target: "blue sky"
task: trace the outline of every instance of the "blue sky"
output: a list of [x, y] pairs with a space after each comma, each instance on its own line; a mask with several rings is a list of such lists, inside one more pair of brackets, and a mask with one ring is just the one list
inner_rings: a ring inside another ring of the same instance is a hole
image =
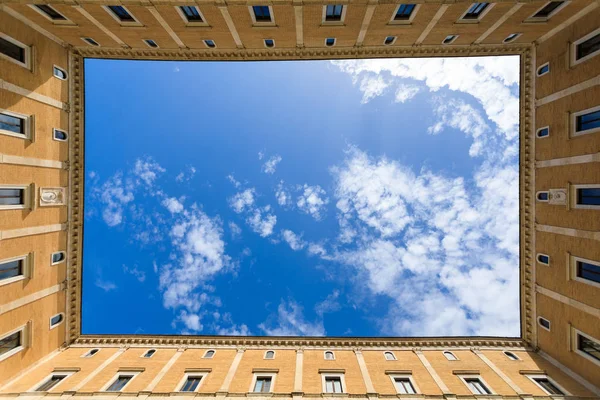
[[84, 246], [83, 333], [204, 334], [365, 336], [519, 335], [518, 276], [518, 56], [482, 58], [272, 62], [159, 62], [86, 59], [86, 182]]

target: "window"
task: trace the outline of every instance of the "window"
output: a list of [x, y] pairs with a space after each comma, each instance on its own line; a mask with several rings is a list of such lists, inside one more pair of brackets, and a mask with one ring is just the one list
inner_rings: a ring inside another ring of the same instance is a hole
[[600, 54], [600, 29], [598, 29], [580, 39], [576, 41], [572, 44], [572, 64], [577, 64], [585, 61], [595, 56], [596, 55]]
[[406, 376], [396, 376], [392, 378], [396, 389], [397, 393], [404, 394], [417, 394], [415, 387], [410, 377]]
[[142, 26], [131, 13], [123, 6], [116, 6], [103, 6], [112, 17], [118, 22], [122, 25], [129, 26]]
[[62, 313], [60, 313], [55, 315], [50, 318], [50, 329], [53, 329], [59, 325], [64, 321], [64, 314]]
[[549, 192], [547, 191], [539, 191], [541, 192], [537, 192], [536, 197], [537, 201], [543, 202], [547, 202], [549, 199]]
[[264, 42], [265, 47], [270, 48], [271, 48], [275, 46], [275, 41], [272, 39], [265, 39]]
[[384, 356], [386, 360], [396, 360], [396, 358], [394, 354], [395, 353], [389, 352], [384, 352]]
[[544, 75], [550, 72], [550, 67], [548, 62], [544, 64], [537, 69], [537, 76], [539, 77]]
[[449, 35], [443, 40], [442, 44], [450, 44], [454, 42], [458, 37], [460, 35]]
[[49, 376], [45, 381], [35, 388], [34, 391], [39, 392], [44, 392], [49, 391], [55, 387], [74, 372], [65, 372], [63, 373], [54, 373]]
[[31, 254], [21, 256], [8, 259], [0, 260], [0, 286], [28, 278], [31, 276], [31, 266], [32, 260]]
[[30, 323], [13, 330], [0, 335], [0, 361], [1, 361], [19, 352], [29, 346], [28, 339], [29, 341]]
[[548, 394], [551, 395], [565, 395], [566, 393], [552, 380], [544, 375], [539, 376], [528, 376], [528, 378], [532, 380], [538, 386]]
[[538, 253], [537, 258], [538, 263], [546, 265], [550, 265], [549, 264], [550, 259], [548, 255], [543, 254], [539, 254]]
[[575, 331], [576, 339], [576, 344], [575, 348], [577, 353], [600, 365], [600, 341], [582, 333], [583, 332]]
[[406, 23], [412, 21], [416, 13], [417, 5], [413, 4], [399, 4], [394, 13], [390, 22], [394, 23], [394, 21], [397, 23], [402, 22]]
[[33, 5], [28, 5], [40, 14], [55, 24], [60, 25], [74, 25], [74, 23], [68, 19], [54, 8], [46, 4], [37, 4]]
[[334, 353], [330, 351], [326, 351], [324, 354], [324, 359], [327, 360], [334, 360], [335, 358]]
[[144, 358], [151, 358], [156, 352], [156, 350], [155, 349], [151, 349], [147, 351], [141, 356]]
[[272, 377], [270, 376], [257, 376], [255, 382], [253, 390], [253, 392], [265, 393], [269, 393], [271, 390]]
[[55, 265], [60, 263], [64, 261], [66, 258], [66, 253], [63, 251], [59, 251], [61, 252], [56, 252], [51, 255], [51, 265]]
[[215, 354], [215, 350], [207, 350], [204, 355], [203, 358], [213, 358]]
[[67, 76], [67, 72], [61, 68], [56, 66], [53, 66], [53, 73], [54, 77], [55, 77], [62, 80], [66, 80], [68, 75]]
[[575, 191], [575, 202], [574, 207], [577, 208], [592, 209], [596, 209], [600, 208], [600, 185], [576, 185], [572, 187]]
[[123, 390], [128, 384], [139, 372], [122, 372], [124, 373], [119, 373], [109, 386], [104, 390], [111, 392], [117, 392]]
[[15, 187], [7, 186], [0, 186], [0, 210], [13, 209], [21, 209], [26, 208], [27, 204], [27, 187], [21, 186], [13, 186]]
[[552, 16], [562, 9], [567, 3], [566, 1], [550, 1], [537, 11], [531, 16], [524, 21], [527, 22], [543, 22], [548, 20]]
[[30, 47], [0, 32], [0, 56], [10, 61], [29, 69], [31, 68], [30, 55]]
[[578, 135], [592, 133], [600, 131], [600, 106], [580, 111], [576, 113], [572, 114], [572, 123], [573, 135]]
[[327, 38], [325, 41], [325, 45], [329, 47], [331, 47], [335, 45], [336, 41], [336, 39], [334, 38]]
[[92, 38], [90, 37], [82, 37], [82, 40], [89, 44], [90, 45], [98, 47], [101, 45]]
[[201, 381], [203, 377], [202, 375], [187, 375], [184, 381], [183, 385], [180, 389], [181, 392], [195, 392], [198, 388]]
[[272, 11], [270, 6], [251, 6], [251, 15], [254, 23], [274, 23], [272, 16]]
[[212, 40], [204, 40], [204, 44], [209, 48], [215, 48], [216, 46], [215, 42]]
[[54, 128], [53, 131], [53, 139], [59, 141], [67, 141], [68, 137], [68, 134], [64, 131]]
[[480, 2], [476, 3], [473, 3], [467, 10], [460, 19], [460, 22], [478, 22], [491, 8], [490, 3]]
[[394, 44], [396, 40], [396, 36], [387, 36], [384, 41], [384, 45], [390, 45]]
[[539, 138], [544, 138], [549, 136], [549, 127], [545, 127], [538, 129], [536, 132], [536, 137]]
[[594, 261], [573, 257], [574, 268], [573, 269], [574, 275], [574, 279], [580, 281], [598, 286], [600, 286], [600, 263]]
[[508, 43], [512, 42], [520, 36], [522, 35], [519, 33], [512, 33], [506, 37], [503, 41], [503, 43]]
[[182, 18], [187, 25], [192, 26], [208, 26], [202, 14], [197, 6], [176, 6], [176, 8]]
[[452, 352], [448, 351], [444, 351], [443, 353], [446, 359], [452, 361], [457, 361], [458, 359]]
[[341, 376], [325, 376], [324, 379], [325, 384], [324, 391], [326, 393], [343, 393], [343, 389], [342, 380]]
[[543, 328], [549, 331], [550, 331], [551, 325], [550, 321], [542, 317], [538, 317], [538, 324]]
[[504, 351], [505, 356], [511, 360], [515, 361], [520, 360], [518, 356], [517, 356], [513, 353], [508, 351]]
[[333, 5], [329, 4], [324, 6], [323, 7], [323, 16], [322, 23], [341, 23], [344, 21], [346, 12], [346, 6], [338, 4]]
[[16, 137], [23, 139], [32, 139], [32, 118], [33, 117], [0, 109], [0, 134]]
[[83, 358], [88, 358], [93, 357], [97, 352], [98, 354], [99, 349], [95, 348], [96, 349], [92, 349], [82, 355]]
[[492, 394], [489, 388], [485, 385], [480, 377], [461, 377], [461, 378], [467, 386], [472, 392], [474, 394]]
[[264, 359], [274, 359], [275, 357], [275, 352], [270, 350], [265, 352]]
[[151, 39], [143, 39], [144, 42], [148, 47], [153, 48], [159, 48], [158, 44], [153, 40]]

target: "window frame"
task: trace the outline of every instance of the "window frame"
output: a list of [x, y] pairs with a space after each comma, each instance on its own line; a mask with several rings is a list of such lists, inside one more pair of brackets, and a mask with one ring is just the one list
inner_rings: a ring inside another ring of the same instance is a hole
[[[148, 359], [151, 358], [156, 354], [157, 350], [158, 349], [152, 348], [147, 350], [140, 355], [140, 358]], [[155, 350], [154, 351], [150, 356], [146, 356], [151, 350]]]
[[[575, 112], [570, 113], [570, 123], [571, 137], [576, 137], [589, 134], [600, 132], [600, 127], [581, 131], [576, 131], [577, 125], [577, 117], [585, 114], [592, 113], [600, 111], [600, 105]], [[598, 53], [600, 54], [600, 50]]]
[[[62, 250], [63, 251], [58, 251], [52, 252], [50, 258], [51, 258], [50, 263], [51, 266], [57, 265], [62, 263], [66, 262], [67, 257], [66, 255], [66, 251]], [[54, 263], [53, 258], [54, 254], [59, 254], [57, 253], [62, 253], [64, 256], [62, 260], [55, 262]]]
[[[55, 141], [62, 142], [66, 142], [68, 141], [69, 133], [65, 130], [63, 129], [53, 128], [52, 139]], [[56, 137], [56, 131], [64, 133], [66, 135], [66, 139], [60, 139]]]
[[[79, 371], [75, 370], [55, 370], [48, 375], [26, 392], [47, 393], [51, 392], [55, 389], [72, 375]], [[35, 390], [38, 388], [47, 383], [54, 375], [67, 375], [62, 379], [55, 385], [48, 390], [43, 391]]]
[[[460, 360], [453, 352], [448, 350], [444, 350], [443, 353], [444, 357], [449, 361], [458, 361]], [[454, 358], [455, 359], [451, 359], [445, 354], [451, 354]]]
[[35, 191], [32, 187], [32, 185], [20, 185], [0, 184], [0, 189], [14, 189], [23, 190], [23, 204], [13, 205], [0, 205], [0, 211], [11, 210], [29, 209], [33, 209], [34, 202], [33, 195]]
[[[522, 361], [520, 357], [515, 354], [514, 352], [505, 350], [503, 353], [510, 361]], [[512, 357], [508, 355], [511, 354], [516, 359], [510, 358]]]
[[200, 16], [202, 20], [202, 22], [196, 21], [189, 21], [187, 18], [180, 5], [176, 6], [174, 6], [175, 8], [187, 27], [208, 27], [210, 26], [207, 21], [203, 14], [198, 6], [194, 5], [187, 5], [187, 4], [184, 6], [193, 7], [194, 7]]
[[[460, 35], [458, 34], [449, 34], [451, 35], [447, 35], [443, 40], [441, 44], [444, 45], [448, 45], [452, 44], [457, 40]], [[453, 37], [452, 38], [450, 41], [446, 43], [446, 41], [449, 37]]]
[[[401, 393], [398, 389], [396, 382], [397, 378], [401, 379], [408, 378], [415, 392], [414, 394], [421, 394], [419, 387], [416, 384], [412, 375], [413, 374], [389, 374], [393, 387], [397, 394], [403, 394], [405, 393]], [[411, 393], [407, 393], [409, 394], [404, 394], [406, 395], [411, 395]]]
[[[550, 266], [551, 257], [547, 254], [543, 253], [537, 253], [536, 256], [536, 262], [542, 265]], [[545, 263], [539, 260], [539, 256], [544, 256], [548, 258], [548, 263]]]
[[[89, 36], [84, 36], [86, 37], [79, 37], [88, 45], [94, 47], [101, 47], [101, 44], [93, 38]], [[89, 40], [87, 39], [91, 40], [97, 44], [93, 44], [87, 41]]]
[[[203, 355], [202, 358], [205, 359], [213, 359], [216, 354], [216, 349], [207, 349]], [[208, 357], [207, 354], [212, 351], [213, 352], [212, 356]]]
[[[541, 190], [543, 191], [537, 191], [535, 196], [536, 202], [540, 202], [547, 203], [549, 200], [549, 191], [545, 190]], [[539, 194], [543, 194], [541, 193], [546, 193], [547, 195], [547, 199], [545, 200], [543, 200], [539, 198]]]
[[[383, 353], [385, 361], [397, 361], [397, 358], [395, 354], [391, 351], [384, 351]], [[387, 354], [392, 354], [390, 355], [394, 358], [389, 359], [387, 358]]]
[[590, 340], [600, 344], [600, 340], [595, 338], [594, 337], [579, 330], [571, 326], [572, 349], [575, 353], [599, 366], [600, 366], [600, 360], [599, 360], [580, 350], [578, 345], [579, 343], [578, 336], [582, 336]]
[[547, 1], [543, 6], [539, 8], [527, 18], [522, 22], [527, 23], [541, 23], [549, 21], [550, 19], [570, 3], [570, 1], [566, 1], [561, 5], [551, 12], [548, 16], [544, 17], [536, 17], [534, 16], [548, 5], [548, 4], [552, 2], [553, 1]]
[[[390, 35], [385, 37], [382, 44], [385, 46], [390, 46], [394, 45], [397, 39], [397, 36], [394, 36]], [[393, 39], [390, 43], [386, 43], [388, 37], [392, 37]]]
[[[91, 358], [97, 354], [102, 349], [98, 348], [93, 348], [91, 349], [90, 349], [82, 355], [81, 354], [80, 358]], [[94, 354], [90, 354], [93, 350], [97, 350]]]
[[[343, 26], [345, 25], [345, 21], [347, 9], [348, 4], [340, 3], [332, 3], [328, 4], [324, 4], [322, 8], [322, 16], [321, 25], [330, 26]], [[327, 7], [332, 5], [335, 6], [337, 5], [341, 5], [342, 6], [342, 10], [341, 14], [340, 19], [339, 21], [327, 21], [326, 19], [327, 13], [326, 15]]]
[[29, 46], [1, 32], [0, 33], [0, 37], [9, 42], [22, 48], [24, 52], [24, 61], [22, 62], [0, 52], [0, 58], [7, 60], [27, 69], [28, 70], [33, 72], [32, 51], [32, 46]]
[[[478, 24], [493, 7], [496, 4], [492, 2], [474, 2], [469, 5], [469, 6], [456, 22], [456, 23], [465, 24]], [[485, 9], [480, 13], [476, 19], [464, 19], [468, 12], [475, 3], [487, 3], [487, 5]]]
[[574, 209], [595, 210], [600, 210], [600, 205], [596, 205], [578, 204], [577, 201], [577, 193], [578, 189], [600, 189], [600, 184], [569, 184], [570, 190], [569, 196], [570, 198], [570, 207]]
[[[151, 49], [159, 49], [160, 47], [156, 40], [152, 39], [142, 39], [142, 40], [146, 46], [147, 46]], [[150, 45], [149, 42], [149, 41], [153, 42], [156, 46], [156, 47]]]
[[[326, 373], [321, 373], [322, 389], [322, 394], [333, 395], [346, 394], [347, 392], [347, 388], [345, 382], [344, 372], [328, 372]], [[327, 378], [340, 378], [340, 382], [342, 391], [340, 393], [334, 392], [327, 392], [326, 389], [326, 382]]]
[[587, 259], [581, 257], [570, 255], [570, 276], [572, 280], [600, 288], [600, 283], [584, 278], [578, 276], [577, 262], [583, 262], [595, 265], [600, 267], [600, 261], [596, 261]]
[[[276, 44], [275, 39], [269, 38], [267, 39], [263, 39], [263, 41], [264, 47], [269, 49], [271, 48], [275, 48], [276, 46]], [[267, 40], [271, 40], [273, 43], [273, 45], [271, 46], [267, 46], [266, 40], [267, 42]]]
[[20, 345], [9, 351], [5, 353], [0, 355], [0, 362], [26, 349], [27, 348], [31, 347], [31, 341], [32, 321], [28, 321], [27, 323], [16, 328], [10, 331], [0, 334], [0, 340], [5, 338], [18, 332], [21, 332], [20, 337], [21, 338]]
[[[495, 395], [496, 393], [490, 385], [482, 378], [480, 374], [461, 374], [457, 376], [469, 390], [472, 394], [477, 395], [485, 396], [488, 395]], [[488, 393], [482, 393], [484, 394], [474, 392], [467, 382], [466, 379], [472, 379], [474, 378], [478, 379], [481, 384], [490, 392]]]
[[[268, 360], [274, 360], [276, 357], [276, 351], [274, 350], [266, 350], [263, 356], [263, 359]], [[270, 353], [268, 352], [273, 352], [273, 357], [271, 358], [267, 358], [267, 353]]]
[[[392, 15], [389, 21], [388, 20], [388, 25], [411, 25], [421, 5], [419, 2], [419, 4], [409, 3], [401, 3], [396, 6]], [[399, 9], [401, 5], [406, 5], [408, 4], [412, 4], [415, 6], [413, 10], [408, 19], [396, 20], [395, 21], [395, 16], [396, 16]]]
[[[325, 350], [323, 353], [324, 360], [329, 361], [331, 361], [336, 360], [335, 353], [334, 351], [329, 350]], [[331, 353], [333, 357], [334, 358], [329, 359], [326, 357], [327, 353]]]
[[[550, 73], [551, 69], [550, 68], [550, 62], [547, 62], [537, 67], [536, 71], [536, 75], [537, 77], [541, 77]], [[548, 71], [543, 73], [539, 73], [540, 70], [546, 66], [548, 67]]]
[[[55, 64], [53, 64], [53, 76], [58, 79], [64, 81], [68, 81], [68, 77], [69, 75], [67, 71], [63, 68], [58, 66]], [[54, 71], [54, 69], [57, 69], [64, 73], [66, 77], [64, 78], [62, 78], [56, 75]]]
[[27, 253], [27, 254], [15, 257], [8, 258], [0, 260], [0, 264], [16, 261], [23, 260], [22, 264], [22, 268], [21, 275], [0, 280], [0, 286], [6, 285], [26, 279], [30, 279], [33, 275], [33, 265], [34, 267], [33, 258], [33, 253]]
[[[249, 393], [274, 393], [274, 389], [277, 372], [253, 372], [253, 378], [249, 389]], [[258, 378], [263, 378], [263, 377], [272, 379], [271, 380], [270, 386], [268, 392], [256, 392], [254, 389]]]
[[[49, 317], [49, 330], [52, 330], [58, 327], [65, 322], [65, 320], [66, 316], [64, 312], [60, 312]], [[52, 323], [52, 319], [58, 316], [61, 316], [61, 320], [57, 323], [53, 325]]]
[[[327, 37], [329, 38], [325, 38], [324, 43], [325, 47], [334, 47], [337, 43], [337, 38], [333, 37], [333, 38], [331, 37]], [[329, 45], [327, 43], [328, 39], [333, 39], [333, 44]]]
[[[535, 134], [537, 139], [542, 139], [546, 138], [550, 136], [550, 126], [546, 126], [539, 128], [536, 130], [536, 134]], [[548, 131], [548, 135], [544, 136], [539, 136], [539, 132], [540, 132], [545, 129], [549, 130]]]
[[[545, 393], [550, 396], [571, 396], [571, 394], [567, 391], [560, 385], [554, 380], [547, 375], [545, 374], [528, 374], [525, 376], [529, 379], [539, 388]], [[550, 393], [541, 385], [536, 381], [535, 382], [535, 378], [544, 378], [546, 379], [553, 385], [558, 389], [564, 393], [562, 394], [554, 394]]]
[[[552, 324], [551, 321], [541, 316], [538, 316], [537, 318], [537, 322], [538, 326], [545, 330], [549, 332], [551, 332], [551, 328]], [[541, 320], [547, 321], [549, 326], [548, 327], [548, 328], [542, 325]]]
[[[272, 5], [268, 5], [254, 4], [253, 5], [249, 5], [248, 8], [252, 20], [252, 24], [254, 27], [269, 26], [275, 26], [275, 19]], [[270, 21], [257, 21], [256, 18], [253, 7], [255, 6], [261, 6], [265, 7], [265, 6], [269, 8]]]
[[[212, 39], [203, 39], [203, 43], [208, 49], [212, 49], [217, 48], [216, 41]], [[212, 47], [207, 44], [207, 41], [211, 41], [212, 42], [214, 46], [212, 46]]]
[[570, 49], [570, 53], [571, 66], [575, 66], [588, 60], [596, 56], [600, 55], [600, 50], [599, 50], [580, 59], [576, 59], [577, 47], [578, 45], [599, 34], [600, 34], [600, 28], [598, 28], [577, 40], [571, 43]]
[[59, 14], [64, 18], [66, 19], [62, 20], [55, 20], [53, 19], [43, 11], [41, 10], [33, 4], [28, 4], [31, 8], [48, 20], [55, 25], [65, 25], [76, 26], [78, 25], [71, 20], [65, 15], [59, 11], [53, 6], [49, 4], [40, 4], [38, 5], [43, 5], [51, 7], [55, 12]]
[[[118, 23], [124, 27], [140, 27], [144, 26], [126, 6], [122, 4], [116, 4], [114, 5], [110, 4], [108, 5], [102, 5], [102, 8]], [[108, 6], [116, 6], [121, 7], [131, 16], [134, 21], [122, 21]]]
[[19, 134], [8, 130], [0, 129], [0, 134], [15, 137], [24, 140], [34, 141], [33, 129], [34, 125], [33, 121], [34, 119], [33, 115], [27, 115], [4, 109], [0, 108], [0, 113], [17, 118], [24, 120], [23, 134]]
[[[197, 393], [205, 381], [207, 376], [208, 376], [209, 372], [205, 371], [200, 371], [196, 372], [190, 369], [185, 371], [183, 376], [176, 386], [174, 391], [181, 393]], [[190, 376], [201, 376], [200, 382], [194, 391], [182, 391], [185, 384]]]
[[[507, 37], [503, 39], [502, 44], [508, 44], [512, 43], [521, 36], [522, 36], [522, 33], [518, 32], [512, 32], [514, 33], [510, 33]], [[509, 39], [512, 35], [516, 35], [513, 37], [509, 40]]]
[[[122, 393], [127, 386], [143, 371], [137, 370], [131, 370], [123, 369], [117, 371], [107, 382], [101, 389], [100, 392], [115, 393]], [[121, 375], [132, 375], [131, 379], [118, 391], [107, 391], [117, 380]]]

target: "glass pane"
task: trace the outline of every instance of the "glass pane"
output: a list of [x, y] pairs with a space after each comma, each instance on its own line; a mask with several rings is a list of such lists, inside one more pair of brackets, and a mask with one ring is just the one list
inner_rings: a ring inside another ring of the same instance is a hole
[[18, 260], [14, 261], [7, 262], [0, 264], [0, 280], [18, 276], [22, 275], [22, 266], [23, 260]]
[[600, 283], [600, 266], [586, 262], [578, 261], [577, 264], [577, 276], [586, 279], [599, 283]]
[[580, 59], [600, 50], [600, 33], [593, 37], [577, 45], [576, 54], [576, 59]]
[[62, 380], [67, 377], [65, 376], [67, 375], [53, 375], [50, 379], [36, 389], [36, 391], [47, 391], [51, 389], [55, 386]]
[[541, 386], [550, 394], [563, 395], [564, 393], [559, 389], [551, 382], [546, 378], [534, 378], [535, 381]]
[[52, 263], [56, 263], [60, 262], [64, 260], [64, 253], [60, 252], [58, 252], [52, 254]]
[[2, 113], [0, 113], [0, 129], [20, 134], [24, 134], [24, 119]]
[[578, 197], [578, 204], [585, 205], [596, 205], [594, 206], [600, 205], [600, 188], [586, 188], [577, 190], [578, 194], [577, 199]]
[[549, 3], [543, 8], [534, 15], [535, 18], [546, 18], [555, 10], [561, 5], [565, 2], [563, 1], [554, 1]]
[[23, 63], [25, 62], [25, 49], [1, 37], [0, 38], [0, 52], [14, 59]]
[[585, 337], [581, 335], [578, 335], [578, 349], [592, 357], [600, 361], [600, 343], [596, 342]]
[[0, 205], [23, 205], [24, 203], [23, 189], [0, 189]]
[[124, 7], [120, 6], [108, 6], [111, 11], [122, 21], [131, 22], [135, 21], [135, 20], [127, 11]]
[[0, 339], [0, 356], [20, 346], [21, 344], [21, 331], [20, 331]]
[[66, 18], [51, 7], [47, 5], [35, 5], [35, 6], [47, 15], [53, 20], [66, 20]]
[[57, 315], [53, 316], [50, 321], [51, 326], [53, 326], [59, 324], [63, 319], [62, 313]]
[[107, 390], [108, 391], [119, 391], [123, 389], [127, 383], [131, 380], [133, 376], [129, 375], [119, 375], [119, 376], [110, 386]]

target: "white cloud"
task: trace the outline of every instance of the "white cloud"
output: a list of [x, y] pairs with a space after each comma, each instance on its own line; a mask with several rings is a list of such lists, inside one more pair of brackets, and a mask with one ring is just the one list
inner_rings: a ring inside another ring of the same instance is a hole
[[131, 184], [127, 184], [124, 182], [122, 173], [118, 172], [101, 186], [93, 189], [93, 195], [103, 204], [104, 208], [102, 212], [102, 218], [108, 226], [116, 226], [122, 223], [124, 207], [126, 205], [134, 200], [134, 196], [133, 192], [134, 188]]
[[296, 204], [300, 210], [310, 215], [317, 220], [321, 219], [323, 210], [330, 200], [326, 196], [326, 192], [319, 185], [311, 186], [305, 184], [299, 189], [303, 192], [297, 199]]
[[262, 208], [254, 208], [246, 220], [246, 221], [253, 231], [257, 233], [262, 237], [266, 237], [270, 236], [273, 232], [274, 226], [276, 225], [277, 219], [275, 215], [270, 213], [271, 209], [270, 206], [266, 206]]
[[166, 207], [170, 212], [174, 214], [182, 212], [184, 208], [182, 203], [175, 198], [173, 197], [169, 197], [167, 198], [166, 198], [162, 201], [162, 205]]
[[287, 206], [291, 204], [292, 200], [292, 198], [289, 192], [284, 188], [284, 184], [281, 180], [276, 187], [275, 192], [275, 194], [278, 204], [282, 206]]
[[128, 267], [127, 265], [123, 265], [123, 270], [125, 273], [133, 275], [139, 282], [144, 282], [146, 278], [146, 274], [144, 270], [139, 270], [137, 265], [134, 265], [134, 267]]
[[242, 230], [235, 222], [231, 221], [228, 224], [231, 236], [234, 239], [238, 238], [241, 235], [242, 231]]
[[183, 171], [178, 174], [175, 179], [177, 182], [181, 183], [185, 181], [186, 182], [190, 181], [194, 176], [196, 172], [196, 169], [191, 166], [187, 168], [187, 171]]
[[263, 173], [271, 174], [275, 173], [278, 163], [282, 162], [282, 158], [280, 155], [276, 155], [271, 157], [263, 164], [262, 169]]
[[306, 244], [302, 239], [302, 235], [296, 235], [293, 231], [284, 229], [281, 234], [284, 241], [286, 241], [289, 245], [291, 249], [295, 251], [303, 249], [306, 245]]
[[178, 316], [178, 320], [181, 321], [188, 330], [197, 332], [202, 330], [203, 326], [200, 321], [201, 321], [200, 316], [194, 313], [189, 313], [183, 309]]
[[151, 158], [147, 157], [145, 160], [137, 159], [135, 163], [134, 174], [140, 179], [148, 186], [153, 186], [154, 182], [157, 178], [159, 174], [165, 172], [165, 169], [163, 168]]
[[263, 159], [265, 155], [263, 151], [259, 151], [258, 154], [258, 159], [261, 160]]
[[268, 320], [262, 323], [258, 326], [266, 335], [271, 336], [323, 336], [326, 334], [322, 321], [312, 323], [306, 321], [303, 312], [303, 308], [293, 300], [285, 301], [282, 300], [278, 306], [277, 315], [271, 315]]
[[112, 282], [103, 280], [99, 278], [95, 280], [95, 286], [96, 286], [100, 288], [106, 292], [108, 292], [116, 289], [118, 287]]
[[396, 90], [395, 99], [395, 103], [404, 103], [409, 100], [413, 98], [420, 91], [419, 87], [415, 85], [405, 84], [399, 84]]
[[239, 188], [241, 187], [241, 183], [235, 179], [235, 177], [231, 174], [230, 174], [226, 177], [227, 179], [227, 180], [233, 184], [235, 188]]
[[362, 78], [360, 85], [360, 89], [363, 93], [363, 97], [361, 101], [362, 105], [367, 103], [374, 98], [380, 96], [385, 93], [387, 88], [389, 87], [389, 83], [384, 80], [382, 76], [377, 75], [375, 76], [369, 75]]
[[241, 213], [246, 210], [253, 208], [255, 200], [255, 188], [251, 188], [243, 191], [244, 192], [239, 192], [229, 199], [229, 204], [232, 209], [237, 213]]
[[326, 313], [332, 313], [340, 310], [341, 306], [338, 301], [340, 293], [340, 291], [336, 289], [329, 295], [328, 295], [326, 299], [319, 303], [315, 307], [315, 311], [321, 318]]

